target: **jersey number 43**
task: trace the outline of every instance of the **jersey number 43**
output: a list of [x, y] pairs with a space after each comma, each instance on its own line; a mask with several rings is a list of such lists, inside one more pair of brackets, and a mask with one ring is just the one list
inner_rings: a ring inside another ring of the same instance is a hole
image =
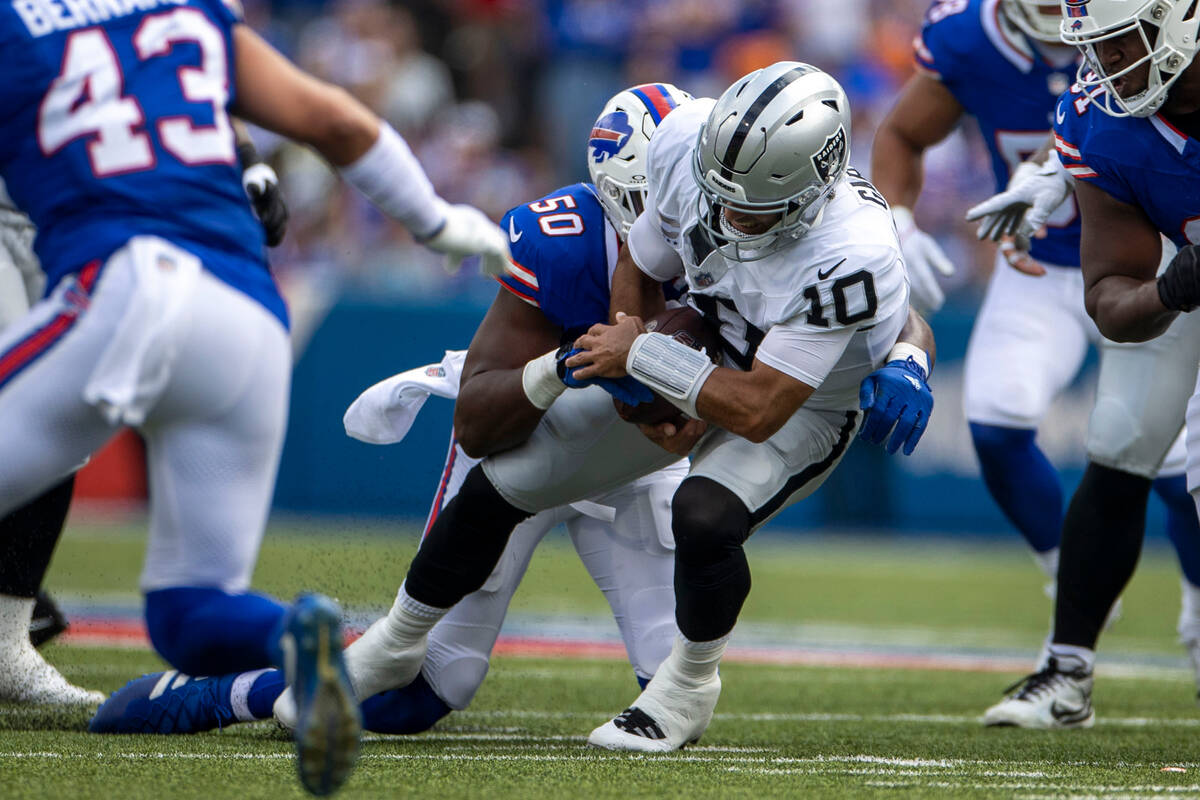
[[[151, 169], [156, 165], [155, 152], [144, 126], [145, 116], [137, 98], [124, 95], [124, 78], [117, 55], [104, 29], [97, 27], [73, 32], [66, 40], [60, 74], [50, 85], [38, 113], [38, 140], [43, 154], [49, 158], [70, 142], [85, 136], [88, 140], [87, 150], [94, 175], [104, 177]], [[200, 67], [181, 67], [176, 74], [185, 100], [212, 104], [213, 124], [200, 126], [187, 116], [166, 116], [156, 121], [156, 131], [163, 148], [182, 163], [192, 166], [219, 163], [235, 163], [235, 150], [231, 124], [225, 109], [229, 96], [225, 40], [220, 30], [196, 9], [182, 8], [146, 17], [132, 36], [133, 48], [142, 61], [168, 54], [176, 43], [187, 42], [200, 46]]]

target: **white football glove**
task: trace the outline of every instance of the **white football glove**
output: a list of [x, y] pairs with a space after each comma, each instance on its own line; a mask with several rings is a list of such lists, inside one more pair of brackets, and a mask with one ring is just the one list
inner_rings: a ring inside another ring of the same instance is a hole
[[910, 283], [910, 305], [923, 313], [934, 313], [942, 307], [945, 299], [944, 293], [937, 281], [935, 272], [947, 276], [953, 275], [955, 267], [933, 237], [918, 228], [909, 209], [897, 205], [892, 210]]
[[1016, 250], [1024, 252], [1029, 250], [1031, 238], [1041, 231], [1049, 217], [1070, 195], [1074, 189], [1073, 179], [1063, 168], [1056, 153], [1051, 152], [1043, 165], [1025, 161], [1014, 171], [1006, 190], [969, 209], [965, 218], [969, 221], [980, 220], [977, 238], [998, 241], [1007, 236], [1013, 237]]
[[503, 275], [510, 256], [507, 234], [481, 211], [469, 205], [445, 205], [445, 222], [435, 235], [421, 242], [434, 251], [446, 254], [445, 269], [452, 274], [457, 272], [465, 258], [478, 254], [481, 259], [481, 273], [494, 278]]

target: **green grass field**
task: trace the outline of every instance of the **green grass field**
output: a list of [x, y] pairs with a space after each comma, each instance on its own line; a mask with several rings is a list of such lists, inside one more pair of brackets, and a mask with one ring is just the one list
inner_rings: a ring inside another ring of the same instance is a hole
[[[731, 662], [723, 666], [724, 690], [715, 720], [700, 745], [678, 754], [643, 757], [597, 752], [583, 746], [587, 732], [633, 699], [637, 689], [624, 662], [498, 658], [474, 705], [420, 737], [367, 737], [359, 767], [339, 797], [875, 797], [1200, 797], [1200, 759], [1195, 745], [1200, 722], [1190, 670], [1174, 636], [1179, 577], [1169, 552], [1148, 552], [1125, 598], [1125, 615], [1104, 640], [1100, 668], [1095, 695], [1099, 720], [1094, 730], [1050, 733], [983, 729], [976, 720], [1015, 673], [769, 665]], [[740, 635], [835, 649], [943, 653], [970, 652], [1034, 656], [1050, 611], [1035, 569], [1018, 547], [965, 542], [823, 537], [775, 537], [749, 545], [755, 584]], [[85, 734], [86, 713], [55, 714], [0, 706], [0, 797], [208, 798], [301, 796], [286, 737], [268, 723], [188, 737], [98, 737]], [[273, 528], [266, 539], [256, 580], [259, 587], [286, 596], [302, 588], [322, 588], [351, 609], [386, 608], [416, 544], [411, 531], [333, 523]], [[142, 539], [125, 526], [73, 525], [58, 552], [49, 583], [63, 597], [132, 602], [142, 553]], [[514, 605], [513, 622], [572, 614], [599, 625], [607, 608], [562, 537], [553, 535], [541, 548]], [[51, 646], [48, 656], [78, 683], [111, 691], [135, 675], [162, 667], [148, 650]]]

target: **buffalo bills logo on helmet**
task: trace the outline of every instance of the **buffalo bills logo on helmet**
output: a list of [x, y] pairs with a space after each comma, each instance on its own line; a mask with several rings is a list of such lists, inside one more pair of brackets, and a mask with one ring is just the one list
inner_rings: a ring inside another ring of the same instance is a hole
[[593, 160], [597, 163], [601, 163], [620, 152], [628, 141], [633, 131], [625, 111], [617, 110], [603, 117], [597, 121], [590, 134], [589, 145], [592, 151]]

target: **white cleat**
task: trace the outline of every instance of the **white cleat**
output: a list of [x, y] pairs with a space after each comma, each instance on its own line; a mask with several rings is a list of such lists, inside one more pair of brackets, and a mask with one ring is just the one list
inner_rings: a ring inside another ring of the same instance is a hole
[[[365, 699], [383, 691], [403, 687], [415, 680], [423, 665], [428, 643], [427, 634], [409, 646], [398, 644], [387, 628], [387, 617], [374, 622], [361, 637], [346, 648], [342, 654], [346, 670], [356, 697]], [[276, 700], [272, 710], [278, 722], [289, 729], [296, 728], [297, 708], [290, 686]]]
[[1031, 674], [1004, 691], [1013, 693], [986, 711], [983, 720], [985, 726], [1015, 727], [1036, 729], [1089, 728], [1094, 725], [1094, 713], [1090, 699], [1093, 683], [1092, 675], [1080, 669], [1072, 672], [1058, 671], [1056, 659], [1050, 658], [1046, 667], [1039, 672]]
[[415, 680], [421, 670], [428, 646], [428, 634], [423, 635], [414, 642], [406, 645], [395, 638], [388, 629], [386, 616], [373, 623], [361, 637], [344, 650], [346, 668], [357, 696], [364, 699], [386, 690], [403, 687]]
[[57, 669], [47, 662], [27, 639], [8, 652], [0, 652], [0, 702], [8, 702], [50, 706], [99, 706], [107, 699], [103, 693], [82, 688], [71, 684]]
[[668, 752], [680, 749], [699, 740], [711, 721], [721, 688], [720, 676], [714, 672], [711, 678], [698, 686], [682, 685], [675, 673], [669, 657], [632, 706], [608, 722], [592, 731], [587, 744], [604, 749], [647, 752]]

